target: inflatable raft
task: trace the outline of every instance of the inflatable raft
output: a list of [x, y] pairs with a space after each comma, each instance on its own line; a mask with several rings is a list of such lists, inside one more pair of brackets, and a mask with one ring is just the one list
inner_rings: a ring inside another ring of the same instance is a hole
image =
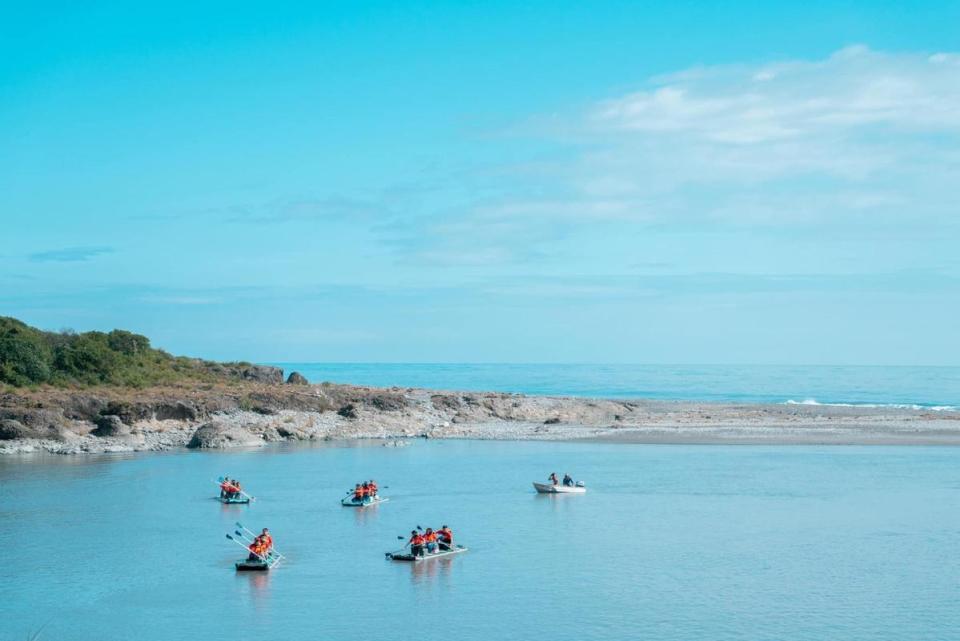
[[218, 497], [218, 499], [221, 503], [228, 504], [250, 504], [250, 498], [241, 496], [239, 497], [234, 497], [230, 498], [224, 497]]
[[421, 556], [415, 556], [409, 553], [399, 552], [389, 552], [385, 554], [388, 560], [407, 562], [413, 562], [415, 563], [440, 558], [447, 557], [466, 552], [469, 549], [461, 545], [455, 545], [453, 549], [431, 553], [426, 553]]
[[389, 498], [383, 498], [378, 495], [370, 499], [364, 499], [361, 501], [356, 501], [353, 496], [344, 497], [341, 501], [341, 506], [362, 508], [380, 504], [389, 501]]

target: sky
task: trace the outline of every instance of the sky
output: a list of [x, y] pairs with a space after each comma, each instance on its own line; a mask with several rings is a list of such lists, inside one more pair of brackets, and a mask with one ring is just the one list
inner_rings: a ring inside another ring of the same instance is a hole
[[171, 2], [159, 3], [27, 3], [5, 8], [0, 33], [0, 312], [46, 329], [131, 329], [173, 353], [253, 361], [722, 363], [960, 365], [960, 29], [960, 1], [648, 2]]

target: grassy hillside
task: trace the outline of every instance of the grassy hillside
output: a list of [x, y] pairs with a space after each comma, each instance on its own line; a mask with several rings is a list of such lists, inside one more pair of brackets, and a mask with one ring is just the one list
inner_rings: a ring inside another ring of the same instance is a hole
[[31, 327], [14, 318], [0, 316], [0, 382], [19, 387], [38, 384], [65, 385], [112, 385], [136, 387], [189, 380], [208, 380], [220, 378], [211, 367], [215, 364], [193, 359], [173, 356], [161, 350], [152, 348], [147, 337], [122, 330], [114, 330], [108, 333], [98, 332], [75, 333], [70, 331], [48, 332]]

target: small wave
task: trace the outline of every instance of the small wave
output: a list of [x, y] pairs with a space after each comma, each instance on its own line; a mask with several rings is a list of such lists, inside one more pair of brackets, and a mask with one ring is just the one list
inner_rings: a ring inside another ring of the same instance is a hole
[[790, 399], [782, 403], [788, 405], [823, 406], [836, 407], [877, 408], [902, 409], [944, 412], [949, 412], [960, 411], [960, 407], [949, 405], [926, 405], [894, 403], [885, 404], [869, 403], [828, 403], [820, 402], [815, 399], [808, 399], [798, 400]]

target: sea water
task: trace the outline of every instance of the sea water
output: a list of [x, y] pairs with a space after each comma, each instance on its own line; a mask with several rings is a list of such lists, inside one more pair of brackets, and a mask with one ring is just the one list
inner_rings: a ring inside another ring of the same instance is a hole
[[[595, 640], [947, 640], [960, 635], [960, 449], [945, 447], [671, 446], [588, 443], [417, 441], [406, 447], [385, 447], [376, 442], [319, 446], [274, 446], [256, 450], [63, 457], [39, 455], [0, 457], [0, 524], [4, 551], [0, 571], [0, 639], [20, 639], [41, 630], [40, 640], [382, 640], [386, 641]], [[416, 525], [436, 527], [448, 523], [469, 553], [412, 565], [384, 559]], [[269, 526], [286, 561], [268, 574], [234, 572], [233, 564], [245, 551], [226, 538], [238, 520], [253, 530]], [[391, 502], [364, 510], [340, 507], [339, 500], [355, 482], [375, 476]], [[540, 496], [530, 486], [551, 472], [570, 473], [589, 487], [584, 495]], [[241, 479], [257, 500], [250, 506], [221, 506], [213, 479], [224, 474]]]
[[299, 371], [314, 383], [326, 381], [388, 387], [397, 386], [453, 390], [496, 391], [548, 395], [566, 395], [587, 397], [734, 402], [879, 405], [949, 409], [960, 408], [960, 367], [800, 366], [759, 365], [640, 365], [618, 364], [507, 364], [353, 363], [279, 363], [286, 371]]

